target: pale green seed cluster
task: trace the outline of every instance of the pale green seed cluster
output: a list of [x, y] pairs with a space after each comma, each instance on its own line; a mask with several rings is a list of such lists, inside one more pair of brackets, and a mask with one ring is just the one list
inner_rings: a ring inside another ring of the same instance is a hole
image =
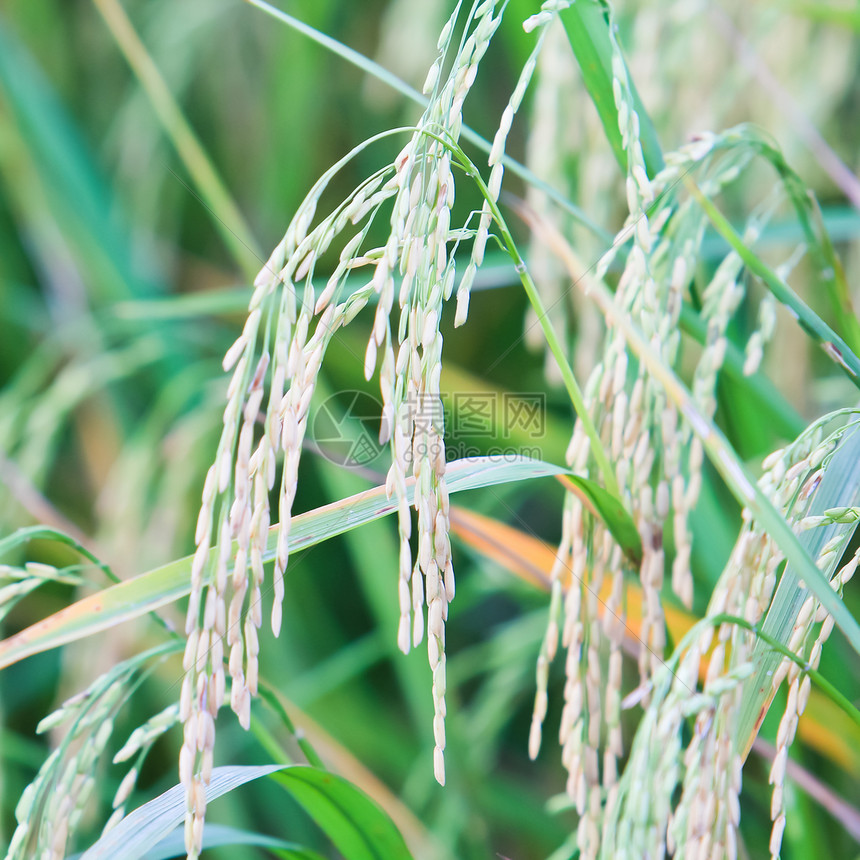
[[83, 579], [76, 570], [60, 568], [38, 562], [27, 562], [22, 567], [0, 564], [0, 623], [12, 611], [19, 601], [39, 587], [50, 582], [58, 582], [73, 585], [80, 585]]
[[[611, 790], [617, 778], [617, 758], [622, 752], [620, 723], [621, 645], [625, 632], [622, 610], [623, 590], [621, 553], [606, 530], [589, 522], [580, 504], [570, 498], [566, 502], [562, 542], [552, 579], [551, 619], [538, 664], [538, 687], [530, 737], [530, 755], [537, 755], [546, 707], [546, 680], [548, 664], [556, 650], [559, 629], [566, 654], [566, 679], [560, 737], [563, 764], [568, 771], [568, 790], [580, 816], [578, 843], [584, 857], [597, 855], [603, 793]], [[610, 333], [603, 362], [592, 375], [584, 393], [595, 424], [619, 470], [618, 483], [623, 488], [633, 487], [634, 506], [641, 500], [645, 513], [638, 518], [644, 546], [643, 579], [649, 611], [645, 624], [645, 641], [656, 639], [662, 631], [658, 591], [662, 580], [663, 552], [648, 516], [655, 505], [649, 482], [654, 458], [651, 447], [639, 441], [650, 434], [639, 424], [646, 381], [640, 378], [632, 391], [628, 385], [628, 353], [623, 335]], [[647, 265], [653, 242], [644, 208], [653, 197], [639, 140], [638, 123], [620, 51], [615, 44], [614, 93], [619, 113], [619, 128], [629, 160], [628, 193], [631, 216], [625, 237], [633, 233], [635, 243], [618, 289], [619, 301], [633, 307], [645, 291], [656, 299], [655, 285]], [[568, 463], [577, 474], [589, 475], [590, 446], [581, 422], [577, 422], [568, 452]], [[604, 632], [609, 642], [609, 682], [604, 693], [600, 650]], [[611, 595], [600, 625], [598, 597], [606, 575], [612, 577]], [[562, 602], [560, 576], [566, 567], [571, 571], [571, 585]], [[600, 749], [606, 724], [603, 772], [601, 780]], [[608, 267], [612, 256], [606, 256], [602, 264]], [[657, 652], [662, 651], [662, 642], [655, 643]]]
[[[620, 725], [622, 645], [626, 632], [623, 576], [630, 567], [600, 521], [595, 523], [572, 496], [566, 500], [563, 535], [553, 576], [549, 624], [537, 666], [537, 690], [529, 744], [531, 756], [537, 755], [547, 706], [546, 681], [560, 631], [567, 652], [565, 697], [560, 736], [563, 762], [568, 771], [568, 790], [581, 817], [579, 846], [583, 857], [597, 856], [603, 797], [612, 799], [622, 747]], [[662, 536], [672, 526], [671, 582], [674, 593], [689, 607], [693, 598], [688, 519], [700, 492], [704, 447], [658, 383], [642, 365], [630, 361], [624, 333], [609, 325], [603, 358], [590, 376], [585, 392], [589, 413], [614, 468], [617, 485], [638, 526], [643, 552], [638, 572], [644, 595], [638, 666], [647, 704], [650, 678], [662, 669], [665, 634], [661, 592], [668, 551]], [[681, 308], [690, 290], [707, 221], [697, 202], [684, 193], [683, 180], [691, 173], [705, 194], [714, 195], [738, 178], [756, 154], [747, 130], [731, 130], [721, 135], [704, 134], [666, 158], [666, 167], [652, 179], [648, 177], [639, 136], [639, 122], [621, 55], [613, 36], [614, 92], [621, 136], [628, 157], [627, 198], [630, 214], [623, 229], [597, 267], [600, 280], [631, 239], [614, 298], [620, 310], [638, 326], [667, 367], [678, 365]], [[728, 326], [746, 295], [741, 258], [729, 252], [696, 298], [707, 335], [692, 374], [691, 391], [698, 410], [710, 417], [715, 414], [717, 378], [726, 358]], [[756, 371], [775, 326], [775, 300], [760, 301], [758, 327], [746, 345], [744, 373]], [[775, 555], [762, 556], [757, 534], [738, 550], [750, 565], [762, 564], [768, 575], [749, 584], [762, 612], [772, 595]], [[568, 451], [568, 464], [578, 474], [598, 478], [584, 425], [577, 421]], [[754, 244], [777, 202], [774, 198], [748, 219], [743, 239]], [[715, 771], [728, 798], [739, 788], [738, 768]], [[572, 586], [563, 597], [560, 576], [569, 570]], [[606, 678], [602, 677], [603, 641], [608, 652]], [[609, 595], [603, 607], [598, 604], [601, 588]], [[728, 762], [730, 749], [716, 751]]]
[[[311, 229], [319, 198], [343, 162], [339, 162], [323, 176], [307, 196], [284, 237], [257, 278], [244, 330], [224, 358], [224, 369], [232, 372], [222, 434], [214, 463], [207, 474], [198, 524], [186, 629], [187, 637], [179, 715], [185, 729], [180, 758], [180, 779], [187, 792], [186, 844], [192, 857], [200, 852], [206, 788], [211, 772], [215, 730], [214, 719], [224, 701], [227, 685], [223, 660], [227, 655], [231, 706], [246, 729], [250, 722], [250, 702], [258, 687], [259, 629], [262, 623], [264, 564], [270, 521], [269, 496], [277, 477], [276, 458], [284, 452], [277, 506], [280, 521], [273, 570], [272, 630], [277, 634], [282, 624], [283, 576], [288, 562], [291, 511], [297, 485], [299, 460], [319, 368], [331, 336], [366, 304], [373, 288], [369, 284], [338, 302], [347, 274], [376, 260], [377, 251], [359, 252], [375, 210], [396, 193], [393, 166], [378, 172], [357, 188], [349, 198]], [[314, 293], [312, 281], [315, 263], [337, 237], [359, 223], [360, 227], [342, 246], [339, 262], [319, 298]]]
[[[426, 627], [433, 686], [436, 778], [444, 783], [445, 711], [445, 622], [455, 586], [449, 536], [440, 383], [442, 339], [439, 329], [444, 303], [456, 292], [455, 326], [466, 320], [471, 286], [483, 258], [492, 218], [490, 204], [483, 206], [476, 230], [450, 226], [455, 187], [451, 152], [461, 131], [463, 105], [502, 13], [497, 0], [487, 0], [474, 8], [456, 52], [453, 34], [459, 14], [459, 5], [439, 37], [440, 54], [426, 79], [429, 107], [400, 155], [312, 228], [319, 198], [340, 166], [365, 144], [327, 172], [307, 196], [284, 237], [257, 278], [244, 330], [225, 358], [224, 369], [232, 372], [222, 436], [214, 463], [206, 478], [196, 537], [180, 714], [185, 729], [179, 773], [187, 794], [186, 843], [190, 857], [199, 854], [214, 740], [214, 719], [225, 697], [224, 657], [228, 654], [232, 708], [247, 727], [252, 696], [256, 693], [264, 556], [270, 520], [268, 497], [277, 476], [276, 458], [283, 456], [274, 565], [272, 627], [277, 635], [280, 625], [292, 506], [297, 486], [299, 458], [318, 372], [331, 336], [375, 296], [377, 306], [364, 360], [364, 373], [369, 379], [378, 365], [383, 404], [382, 442], [389, 441], [393, 460], [385, 486], [397, 500], [401, 544], [399, 586], [401, 618], [397, 641], [404, 652], [421, 641]], [[492, 148], [488, 186], [492, 203], [498, 198], [503, 172], [501, 161], [510, 126], [535, 65], [531, 58], [505, 111]], [[310, 283], [317, 261], [336, 239], [342, 245], [338, 266], [317, 298]], [[390, 236], [382, 248], [362, 250], [370, 223], [385, 202], [392, 205]], [[471, 260], [458, 285], [450, 244], [473, 239]], [[345, 277], [363, 266], [371, 270], [367, 284], [341, 301]], [[410, 546], [413, 503], [417, 522], [417, 558], [413, 561]], [[543, 6], [549, 15], [561, 5], [553, 0]], [[443, 83], [440, 72], [450, 62], [450, 72]], [[410, 499], [408, 480], [415, 481], [414, 500]]]
[[[684, 641], [678, 663], [666, 664], [649, 685], [652, 694], [634, 740], [628, 765], [617, 792], [608, 794], [601, 851], [603, 857], [673, 856], [679, 858], [737, 857], [741, 778], [745, 740], [740, 736], [746, 681], [752, 677], [761, 661], [757, 649], [766, 648], [751, 631], [734, 624], [708, 625], [708, 619], [726, 614], [742, 618], [751, 625], [761, 624], [772, 601], [782, 554], [745, 511], [742, 531], [711, 599], [705, 619]], [[846, 434], [846, 426], [827, 438], [821, 432], [828, 419], [814, 425], [791, 446], [768, 457], [760, 485], [796, 529], [839, 523], [852, 527], [859, 513], [852, 508], [834, 509], [810, 522], [807, 514], [829, 459]], [[773, 832], [770, 847], [772, 856], [777, 857], [785, 823], [783, 784], [788, 749], [809, 695], [809, 678], [796, 663], [784, 660], [772, 678], [774, 689], [789, 676], [789, 702], [778, 731], [777, 752], [771, 771]], [[806, 660], [809, 667], [817, 666], [822, 644], [832, 629], [832, 620], [812, 597], [801, 597], [789, 647]], [[828, 542], [818, 557], [819, 568], [830, 570], [844, 549], [850, 531], [847, 527]], [[856, 556], [835, 575], [831, 583], [837, 591], [854, 574], [858, 561]], [[687, 746], [682, 743], [683, 723], [689, 716], [696, 716]], [[698, 681], [700, 663], [710, 648], [702, 689]]]
[[[35, 779], [25, 790], [16, 808], [17, 825], [7, 852], [10, 860], [40, 856], [61, 858], [65, 856], [67, 839], [80, 817], [92, 791], [92, 780], [87, 780], [87, 767], [94, 764], [97, 757], [84, 748], [98, 721], [88, 714], [96, 697], [102, 693], [104, 678], [95, 682], [90, 689], [67, 700], [59, 709], [42, 720], [36, 730], [40, 733], [56, 730], [61, 725], [75, 721], [62, 745], [53, 751], [40, 770]], [[0, 565], [0, 622], [26, 596], [45, 583], [56, 582], [78, 585], [83, 581], [77, 572], [37, 562], [27, 562], [22, 566]], [[110, 710], [113, 701], [105, 698], [94, 711], [104, 708]], [[106, 729], [106, 734], [96, 738], [103, 747], [110, 733]], [[78, 799], [72, 792], [84, 788], [84, 795]]]
[[113, 812], [104, 827], [104, 832], [110, 831], [125, 815], [127, 802], [135, 786], [143, 763], [156, 741], [179, 723], [179, 704], [170, 705], [135, 729], [121, 749], [114, 755], [113, 764], [125, 763], [134, 757], [135, 762], [121, 782], [112, 800]]

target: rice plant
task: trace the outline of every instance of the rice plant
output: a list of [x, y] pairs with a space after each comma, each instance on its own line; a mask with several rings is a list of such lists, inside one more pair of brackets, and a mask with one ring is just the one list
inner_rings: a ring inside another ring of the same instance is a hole
[[[95, 161], [13, 27], [0, 19], [0, 93], [13, 122], [0, 161], [9, 188], [10, 270], [40, 283], [39, 305], [10, 288], [6, 326], [17, 357], [3, 371], [0, 471], [4, 486], [0, 612], [5, 734], [2, 841], [8, 857], [256, 856], [380, 858], [514, 856], [569, 858], [851, 856], [860, 818], [850, 799], [860, 770], [856, 601], [847, 586], [858, 567], [860, 324], [852, 306], [857, 211], [821, 204], [811, 184], [858, 207], [857, 179], [776, 74], [793, 75], [757, 27], [784, 27], [839, 70], [856, 66], [855, 20], [831, 8], [772, 7], [742, 33], [743, 16], [682, 2], [638, 9], [597, 0], [428, 4], [419, 28], [413, 4], [389, 2], [377, 61], [261, 0], [235, 8], [153, 5], [148, 18], [98, 0], [81, 38], [95, 25], [130, 90], [108, 136], [117, 168], [162, 159], [158, 191], [176, 210], [170, 253], [152, 237], [171, 234], [151, 186], [133, 184], [133, 229], [116, 216]], [[223, 140], [196, 134], [188, 73], [168, 50], [179, 32], [188, 63], [210, 59], [202, 33], [214, 20], [236, 36], [237, 58], [259, 37], [357, 67], [373, 83], [362, 93], [352, 72], [329, 83], [372, 105], [387, 86], [407, 102], [397, 119], [363, 110], [361, 132], [346, 143], [315, 124], [326, 73], [293, 79], [265, 108], [244, 95], [231, 106], [249, 121], [303, 123], [306, 162], [293, 171], [272, 137], [225, 182], [215, 155], [250, 146], [227, 120]], [[229, 187], [253, 176], [275, 178], [292, 203], [284, 234], [267, 256]], [[826, 103], [833, 110], [855, 97], [851, 73], [829, 75]], [[737, 94], [736, 66], [765, 92]], [[44, 676], [37, 703], [26, 699], [34, 665]], [[217, 289], [211, 269], [251, 285]], [[44, 711], [25, 727], [18, 697]], [[421, 93], [395, 74], [416, 75], [424, 57]], [[425, 45], [422, 29], [435, 14], [438, 40]], [[135, 132], [143, 111], [153, 134]], [[206, 217], [210, 236], [193, 239]]]

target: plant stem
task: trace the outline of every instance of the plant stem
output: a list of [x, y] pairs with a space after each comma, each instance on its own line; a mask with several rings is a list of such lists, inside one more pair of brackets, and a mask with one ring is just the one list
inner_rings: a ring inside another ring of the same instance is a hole
[[246, 276], [253, 278], [265, 258], [245, 220], [173, 96], [161, 74], [118, 0], [93, 0], [110, 31], [144, 89], [164, 129], [189, 173], [222, 238]]
[[750, 271], [761, 279], [777, 300], [786, 306], [794, 315], [800, 325], [845, 372], [856, 386], [860, 388], [860, 361], [846, 342], [814, 313], [778, 275], [774, 272], [748, 247], [723, 215], [690, 178], [686, 176], [685, 184], [692, 195], [698, 202], [716, 230], [732, 247]]
[[574, 409], [590, 442], [592, 451], [603, 479], [605, 487], [613, 496], [620, 499], [620, 491], [613, 468], [607, 456], [600, 437], [588, 411], [585, 398], [557, 335], [551, 324], [537, 288], [519, 251], [496, 201], [492, 197], [477, 168], [457, 145], [430, 132], [424, 132], [450, 149], [466, 172], [477, 184], [499, 229], [504, 246], [512, 258], [517, 273], [535, 313], [549, 348], [557, 363]]

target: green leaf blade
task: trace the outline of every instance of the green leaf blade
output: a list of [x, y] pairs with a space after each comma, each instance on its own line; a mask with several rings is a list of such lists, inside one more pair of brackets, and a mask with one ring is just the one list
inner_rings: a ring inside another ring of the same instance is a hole
[[[82, 855], [81, 860], [137, 860], [162, 839], [167, 836], [184, 820], [186, 807], [185, 788], [181, 785], [176, 785], [151, 801], [139, 807], [124, 818]], [[214, 768], [207, 792], [207, 798], [210, 802], [247, 782], [273, 773], [283, 768], [282, 764], [259, 766], [235, 766]]]
[[411, 855], [402, 836], [387, 814], [363, 792], [341, 777], [318, 769], [302, 766], [294, 766], [277, 774], [273, 779], [281, 784], [317, 823], [344, 856], [354, 860], [411, 860]]
[[[154, 611], [187, 595], [190, 591], [190, 574], [192, 557], [188, 556], [86, 597], [0, 643], [0, 669], [33, 655], [102, 631]], [[386, 496], [384, 485], [294, 517], [290, 534], [290, 552], [296, 552], [397, 511], [397, 500]], [[450, 463], [446, 472], [449, 492], [470, 490], [507, 482], [560, 475], [567, 470], [547, 462], [525, 458], [473, 457]], [[278, 525], [270, 528], [265, 561], [272, 561], [276, 550]], [[214, 560], [216, 549], [209, 556]]]

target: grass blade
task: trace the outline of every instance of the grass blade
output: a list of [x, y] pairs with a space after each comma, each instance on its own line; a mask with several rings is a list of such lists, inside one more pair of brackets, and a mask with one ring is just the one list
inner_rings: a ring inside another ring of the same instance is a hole
[[105, 563], [73, 537], [60, 530], [44, 526], [33, 526], [20, 528], [12, 534], [0, 539], [0, 558], [12, 550], [33, 540], [47, 540], [69, 546], [99, 569], [103, 571], [108, 578], [115, 582], [119, 582], [118, 578]]
[[[623, 148], [613, 88], [611, 19], [608, 5], [598, 0], [578, 0], [559, 14], [573, 51], [582, 72], [586, 88], [596, 108], [608, 140], [623, 173], [627, 173], [627, 157]], [[629, 74], [635, 109], [638, 114], [642, 149], [648, 174], [652, 177], [663, 167], [663, 157], [653, 124], [641, 101]]]
[[[154, 845], [173, 831], [185, 819], [186, 805], [185, 788], [181, 785], [177, 785], [130, 813], [82, 855], [81, 860], [138, 860]], [[207, 800], [211, 801], [250, 781], [283, 769], [282, 765], [236, 766], [214, 768], [207, 792]]]
[[[4, 103], [4, 120], [10, 133], [19, 133], [26, 149], [21, 152], [33, 165], [46, 198], [66, 241], [74, 249], [76, 261], [88, 274], [87, 294], [100, 300], [113, 300], [155, 294], [158, 290], [154, 281], [140, 273], [140, 266], [122, 219], [117, 217], [118, 207], [73, 118], [68, 114], [53, 88], [24, 46], [0, 19], [0, 94]], [[9, 173], [11, 194], [25, 179], [28, 167], [15, 161]], [[33, 211], [34, 232], [44, 227], [45, 215]], [[10, 145], [4, 136], [4, 147]], [[31, 196], [32, 191], [21, 186]]]
[[[188, 556], [87, 597], [24, 630], [0, 643], [0, 669], [32, 655], [85, 637], [141, 616], [186, 596], [190, 590], [190, 575], [192, 556]], [[397, 511], [397, 500], [387, 498], [383, 485], [293, 518], [290, 536], [290, 551], [295, 552]], [[565, 470], [549, 463], [525, 458], [503, 461], [490, 457], [477, 457], [458, 461], [448, 466], [447, 480], [450, 493], [508, 482], [562, 474]], [[265, 561], [273, 560], [277, 544], [277, 525], [270, 528]], [[213, 560], [218, 549], [212, 549]], [[414, 478], [407, 486], [414, 487]]]
[[411, 860], [411, 855], [400, 833], [385, 812], [360, 790], [339, 776], [310, 767], [296, 766], [284, 770], [274, 776], [275, 781], [282, 785], [316, 822], [344, 856], [354, 860]]
[[[771, 641], [786, 642], [791, 635], [798, 614], [808, 595], [805, 589], [800, 588], [800, 580], [805, 578], [790, 564], [785, 568], [767, 613], [760, 625], [762, 633], [753, 653], [757, 671], [744, 687], [744, 697], [739, 724], [739, 736], [745, 739], [745, 747], [748, 751], [776, 693], [771, 682], [773, 673], [784, 655], [771, 645]], [[824, 471], [808, 516], [818, 516], [828, 509], [836, 507], [852, 507], [860, 504], [860, 432], [854, 432], [840, 447]], [[833, 524], [803, 531], [798, 538], [813, 558], [817, 557], [824, 546], [838, 534], [855, 529], [857, 525], [849, 526]], [[822, 578], [829, 580], [839, 559], [834, 557], [829, 567], [822, 571]]]
[[[203, 849], [247, 845], [267, 850], [283, 860], [326, 860], [323, 855], [309, 849], [284, 840], [230, 826], [212, 823], [206, 825], [203, 836]], [[183, 856], [185, 852], [183, 828], [177, 828], [143, 856], [140, 860], [166, 860]]]

